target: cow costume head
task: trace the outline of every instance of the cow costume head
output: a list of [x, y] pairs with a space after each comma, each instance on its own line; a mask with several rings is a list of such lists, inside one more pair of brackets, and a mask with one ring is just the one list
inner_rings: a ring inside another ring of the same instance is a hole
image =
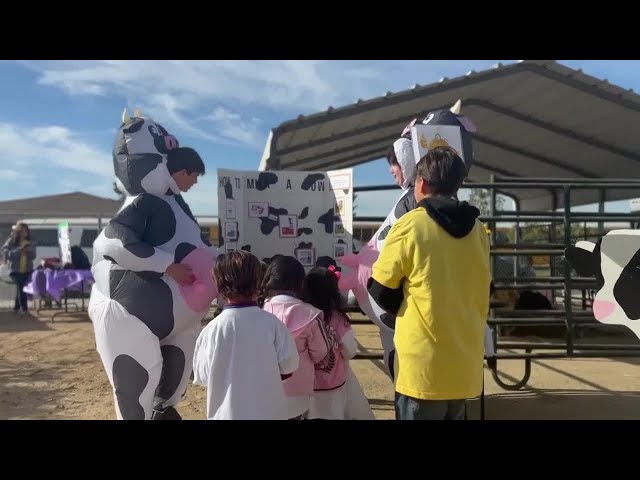
[[624, 325], [640, 338], [640, 230], [613, 230], [596, 242], [580, 241], [565, 250], [565, 258], [580, 276], [595, 277], [597, 284], [597, 292], [593, 305], [594, 317], [603, 324]]
[[[353, 290], [355, 296], [361, 306], [369, 303], [368, 293], [366, 283], [372, 272], [372, 266], [375, 262], [379, 253], [376, 246], [376, 234], [356, 255], [350, 255], [340, 258], [341, 263], [353, 268], [339, 281], [341, 290]], [[472, 134], [478, 130], [469, 117], [461, 116], [461, 101], [459, 100], [449, 109], [436, 110], [428, 113], [422, 121], [423, 124], [436, 125], [451, 125], [460, 127], [464, 156], [468, 173], [471, 166], [473, 156], [472, 143]], [[411, 139], [411, 128], [417, 123], [417, 118], [409, 123], [403, 130], [400, 138], [394, 142], [394, 149], [397, 160], [403, 172], [404, 181], [402, 188], [407, 191], [414, 183], [415, 166], [420, 159], [415, 159]]]
[[177, 195], [181, 192], [166, 167], [167, 155], [171, 149], [178, 147], [178, 142], [175, 137], [169, 134], [165, 128], [151, 119], [143, 117], [138, 108], [134, 112], [134, 116], [130, 117], [126, 108], [122, 116], [122, 123], [117, 133], [113, 150], [114, 169], [117, 179], [118, 187], [128, 196], [134, 196], [143, 193], [148, 193], [156, 195], [163, 195], [170, 191]]
[[[442, 109], [429, 112], [420, 123], [427, 125], [450, 126], [458, 126], [460, 129], [462, 142], [463, 154], [465, 161], [467, 172], [470, 170], [473, 158], [472, 139], [472, 134], [477, 131], [475, 124], [467, 117], [460, 114], [461, 108], [461, 101], [459, 100], [449, 109]], [[418, 122], [417, 118], [411, 121], [404, 129], [399, 139], [395, 141], [393, 145], [397, 160], [401, 168], [405, 182], [400, 186], [405, 190], [411, 187], [414, 180], [415, 166], [420, 159], [415, 159], [412, 145], [411, 132], [411, 128]]]

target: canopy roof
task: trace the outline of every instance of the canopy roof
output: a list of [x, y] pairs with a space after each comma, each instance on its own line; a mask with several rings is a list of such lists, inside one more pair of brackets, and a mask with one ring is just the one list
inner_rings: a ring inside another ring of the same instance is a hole
[[[640, 179], [640, 95], [550, 60], [528, 60], [505, 66], [498, 64], [492, 69], [479, 72], [472, 71], [463, 76], [413, 88], [345, 106], [286, 121], [270, 132], [259, 170], [330, 170], [351, 167], [382, 158], [408, 122], [433, 110], [451, 107], [458, 99], [462, 100], [462, 114], [471, 117], [479, 130], [474, 136], [474, 163], [469, 176], [469, 182], [488, 182], [491, 175], [526, 178]], [[551, 209], [553, 205], [549, 192], [544, 190], [506, 190], [521, 199], [521, 208], [529, 210]], [[572, 205], [578, 205], [599, 202], [598, 191], [582, 190], [572, 193]], [[609, 190], [606, 201], [640, 196], [637, 190]], [[563, 200], [560, 194], [556, 206], [562, 208]]]

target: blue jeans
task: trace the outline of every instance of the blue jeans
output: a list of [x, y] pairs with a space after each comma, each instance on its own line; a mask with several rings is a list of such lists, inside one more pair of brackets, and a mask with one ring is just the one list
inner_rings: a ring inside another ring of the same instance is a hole
[[30, 279], [30, 274], [26, 273], [12, 272], [10, 275], [16, 286], [16, 294], [14, 302], [14, 312], [22, 311], [23, 312], [28, 312], [28, 299], [27, 294], [22, 290], [26, 285]]
[[417, 399], [395, 392], [395, 406], [396, 420], [464, 420], [466, 417], [466, 400], [462, 399], [452, 400], [427, 400]]

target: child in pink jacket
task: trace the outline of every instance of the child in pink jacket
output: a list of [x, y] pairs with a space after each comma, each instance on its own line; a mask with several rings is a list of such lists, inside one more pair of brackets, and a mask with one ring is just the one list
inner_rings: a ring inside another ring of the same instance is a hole
[[350, 369], [349, 360], [353, 358], [357, 351], [357, 342], [349, 319], [343, 309], [343, 298], [338, 287], [339, 273], [333, 265], [328, 268], [316, 267], [307, 274], [304, 284], [303, 299], [323, 312], [326, 332], [329, 340], [329, 352], [323, 360], [315, 365], [314, 394], [312, 398], [308, 418], [313, 419], [340, 420], [353, 419], [374, 419], [372, 411], [356, 377]]
[[288, 402], [289, 419], [302, 419], [306, 417], [310, 407], [310, 401], [314, 391], [314, 365], [324, 359], [329, 350], [328, 342], [324, 324], [322, 311], [300, 300], [302, 293], [305, 276], [304, 266], [293, 256], [275, 256], [268, 266], [263, 281], [258, 301], [264, 310], [274, 315], [284, 323], [293, 337], [299, 356], [299, 366], [292, 376], [283, 382], [284, 389]]

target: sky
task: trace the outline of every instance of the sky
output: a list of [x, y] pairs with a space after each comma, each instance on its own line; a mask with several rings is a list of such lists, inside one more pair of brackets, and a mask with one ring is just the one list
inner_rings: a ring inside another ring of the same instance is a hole
[[[497, 63], [510, 64], [515, 60], [328, 61], [310, 60], [271, 61], [186, 61], [75, 61], [0, 61], [0, 201], [78, 191], [116, 199], [111, 185], [114, 179], [111, 151], [124, 107], [140, 109], [176, 136], [182, 145], [194, 147], [205, 161], [207, 173], [185, 197], [196, 215], [217, 215], [216, 168], [257, 170], [269, 131], [283, 122], [297, 117], [352, 103], [359, 98], [366, 99], [406, 89], [417, 83], [425, 85], [446, 77], [460, 76], [471, 70], [486, 70]], [[612, 61], [559, 60], [563, 64], [623, 87], [640, 91], [640, 61]], [[392, 184], [385, 159], [354, 167], [355, 185]], [[386, 215], [398, 191], [374, 194], [360, 193], [357, 202], [358, 215]], [[613, 204], [613, 210], [627, 209], [628, 201]]]

